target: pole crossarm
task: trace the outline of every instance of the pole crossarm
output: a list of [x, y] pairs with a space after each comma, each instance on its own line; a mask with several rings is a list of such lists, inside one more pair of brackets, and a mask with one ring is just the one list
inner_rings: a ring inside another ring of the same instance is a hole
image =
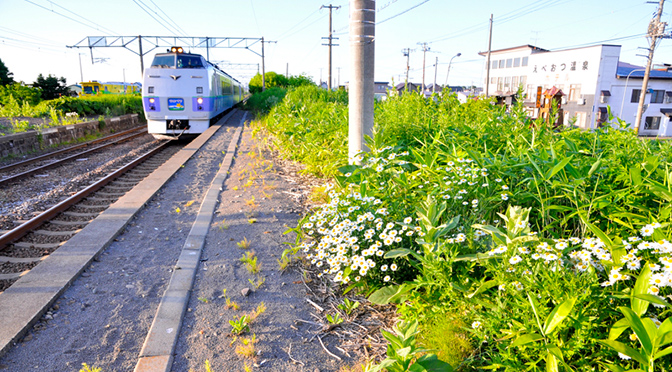
[[153, 46], [142, 54], [143, 56], [155, 49], [161, 47], [181, 46], [185, 48], [230, 48], [247, 49], [261, 57], [261, 53], [252, 48], [260, 44], [263, 38], [229, 37], [188, 37], [166, 36], [88, 36], [77, 43], [73, 45], [68, 45], [67, 48], [84, 48], [107, 47], [122, 47], [130, 50], [137, 55], [142, 55], [129, 47], [129, 45], [137, 40], [141, 37], [143, 42]]

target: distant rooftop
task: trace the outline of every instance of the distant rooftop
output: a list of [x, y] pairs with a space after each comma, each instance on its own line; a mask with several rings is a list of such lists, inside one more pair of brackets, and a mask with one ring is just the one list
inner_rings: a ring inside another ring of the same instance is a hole
[[[630, 75], [630, 78], [643, 78], [645, 73], [645, 67], [633, 65], [625, 62], [619, 62], [618, 64], [616, 76], [619, 78], [626, 78]], [[661, 68], [652, 68], [650, 74], [650, 78], [661, 79], [672, 79], [672, 71], [671, 73], [672, 66], [668, 67]]]

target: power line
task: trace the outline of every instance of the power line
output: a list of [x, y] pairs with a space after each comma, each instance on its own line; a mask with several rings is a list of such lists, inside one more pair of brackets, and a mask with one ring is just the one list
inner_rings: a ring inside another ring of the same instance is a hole
[[328, 15], [326, 14], [324, 14], [324, 15], [312, 22], [290, 34], [285, 36], [284, 39], [286, 39], [294, 35], [299, 32], [323, 19]]
[[[148, 6], [141, 1], [143, 0], [133, 0], [133, 2], [137, 5], [146, 13], [167, 30], [173, 34], [179, 36], [179, 33], [176, 33], [175, 30], [171, 30], [171, 29], [167, 27], [165, 23], [159, 20], [146, 9], [144, 8]], [[170, 26], [174, 28], [172, 25]]]
[[[51, 4], [56, 6], [86, 21], [87, 22], [92, 23], [97, 26], [99, 26], [97, 23], [94, 22], [85, 17], [82, 16], [50, 0], [46, 0]], [[117, 32], [103, 26], [100, 26], [102, 28], [111, 34], [116, 34]]]
[[40, 41], [45, 41], [52, 44], [54, 46], [58, 46], [58, 47], [62, 46], [62, 43], [51, 40], [45, 39], [38, 37], [19, 31], [0, 26], [0, 30], [19, 36]]
[[253, 14], [256, 26], [257, 26], [257, 29], [260, 34], [262, 33], [260, 29], [256, 14], [256, 12], [253, 4], [253, 0], [250, 0], [250, 4], [252, 9]]
[[85, 26], [102, 32], [98, 27], [94, 27], [92, 26], [72, 18], [48, 8], [33, 2], [29, 0], [24, 0], [24, 1], [48, 11], [61, 16], [75, 22]]
[[431, 0], [425, 0], [420, 3], [413, 6], [395, 15], [378, 22], [376, 22], [376, 25], [378, 25], [404, 14], [411, 10], [412, 10], [426, 3]]
[[279, 40], [286, 34], [307, 20], [315, 14], [321, 10], [321, 8], [316, 10], [305, 18], [278, 36], [277, 39]]
[[150, 0], [159, 11], [174, 25], [177, 30], [181, 31], [182, 34], [186, 36], [187, 34], [173, 19], [168, 16], [168, 14], [163, 11], [161, 7], [160, 7], [152, 0]]

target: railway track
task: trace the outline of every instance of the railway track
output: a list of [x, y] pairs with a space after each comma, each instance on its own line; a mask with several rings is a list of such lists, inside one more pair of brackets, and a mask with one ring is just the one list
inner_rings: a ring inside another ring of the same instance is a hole
[[[57, 166], [69, 161], [73, 161], [80, 158], [84, 155], [110, 147], [146, 134], [146, 128], [143, 126], [138, 128], [134, 128], [78, 145], [66, 148], [26, 160], [14, 163], [6, 166], [0, 167], [0, 187], [5, 184], [27, 177]], [[73, 154], [71, 153], [81, 149], [87, 149]]]
[[97, 216], [172, 156], [181, 146], [172, 145], [171, 142], [163, 142], [154, 148], [106, 176], [29, 220], [15, 221], [16, 227], [0, 235], [0, 289], [0, 293], [77, 233]]

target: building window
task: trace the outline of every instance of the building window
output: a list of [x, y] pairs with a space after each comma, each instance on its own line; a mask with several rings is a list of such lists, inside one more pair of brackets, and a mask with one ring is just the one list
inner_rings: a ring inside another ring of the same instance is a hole
[[518, 84], [518, 76], [513, 76], [512, 79], [511, 85], [514, 90], [517, 90], [519, 85]]
[[522, 57], [522, 64], [521, 64], [523, 67], [528, 66], [528, 57]]
[[580, 99], [581, 93], [581, 85], [579, 84], [570, 84], [569, 100], [572, 101], [576, 101]]
[[513, 65], [513, 60], [510, 58], [506, 60], [506, 68], [511, 68]]
[[498, 61], [497, 60], [493, 60], [491, 63], [491, 69], [497, 69], [498, 63]]
[[513, 61], [513, 67], [519, 67], [520, 65], [520, 57], [516, 58], [514, 58]]
[[500, 69], [505, 68], [505, 63], [506, 61], [502, 59], [503, 60], [499, 60], [498, 67]]
[[638, 103], [639, 101], [640, 96], [641, 92], [641, 89], [633, 89], [631, 97], [631, 103]]
[[498, 91], [502, 91], [503, 89], [503, 81], [502, 77], [498, 77], [497, 80], [497, 89]]
[[490, 84], [496, 84], [496, 79], [495, 77], [491, 77], [490, 80]]
[[526, 76], [520, 76], [519, 83], [524, 86], [526, 85], [527, 79], [526, 81]]
[[504, 90], [509, 91], [511, 86], [511, 77], [505, 77], [504, 80]]
[[663, 103], [665, 92], [664, 90], [653, 90], [652, 93], [650, 103]]
[[658, 130], [660, 125], [661, 119], [661, 117], [647, 117], [646, 116], [644, 129], [647, 130]]

